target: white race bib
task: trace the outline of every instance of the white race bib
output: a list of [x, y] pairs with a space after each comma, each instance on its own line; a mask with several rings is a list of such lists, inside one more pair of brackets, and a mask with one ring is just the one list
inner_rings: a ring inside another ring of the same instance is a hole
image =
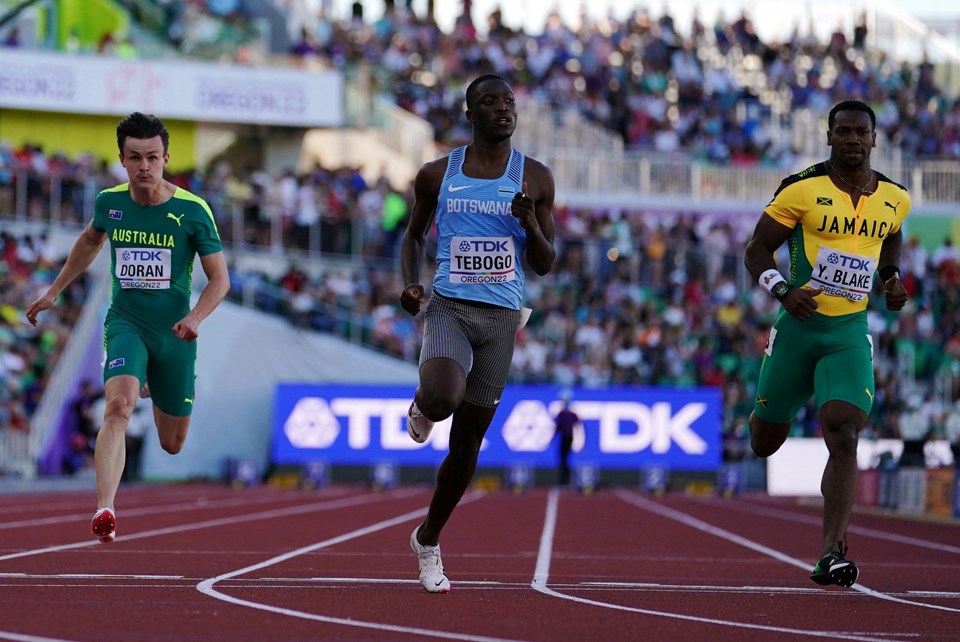
[[172, 251], [168, 249], [146, 248], [116, 248], [115, 275], [123, 289], [169, 289], [171, 278], [171, 261]]
[[826, 295], [841, 297], [853, 301], [863, 301], [872, 290], [874, 274], [877, 266], [877, 260], [862, 256], [843, 252], [832, 248], [821, 246], [813, 270], [810, 281], [811, 285], [823, 287]]
[[516, 255], [513, 237], [453, 237], [450, 246], [450, 259], [449, 282], [461, 284], [489, 284], [513, 281], [516, 277]]

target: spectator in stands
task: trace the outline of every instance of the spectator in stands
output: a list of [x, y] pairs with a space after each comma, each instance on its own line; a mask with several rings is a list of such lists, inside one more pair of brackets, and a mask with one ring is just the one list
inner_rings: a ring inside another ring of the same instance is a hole
[[928, 416], [922, 409], [923, 404], [920, 395], [910, 395], [906, 401], [906, 407], [900, 418], [898, 436], [903, 442], [903, 450], [898, 462], [900, 467], [918, 467], [923, 468], [925, 464], [924, 446], [930, 435], [931, 429]]
[[143, 446], [149, 426], [149, 419], [145, 416], [148, 412], [146, 407], [147, 403], [144, 399], [138, 399], [132, 413], [125, 432], [124, 438], [126, 455], [124, 461], [124, 465], [120, 480], [127, 482], [139, 481], [142, 477], [141, 472]]
[[944, 423], [944, 427], [945, 437], [949, 443], [951, 451], [953, 455], [954, 467], [960, 470], [960, 399], [957, 399], [948, 411]]
[[75, 434], [71, 439], [71, 456], [69, 464], [70, 469], [65, 472], [73, 473], [82, 468], [87, 468], [92, 465], [96, 439], [104, 415], [96, 413], [96, 402], [104, 397], [102, 388], [95, 386], [93, 381], [86, 379], [81, 384], [81, 390], [73, 404]]
[[562, 487], [570, 483], [570, 470], [569, 460], [573, 444], [575, 430], [580, 423], [579, 417], [570, 407], [570, 394], [566, 393], [563, 398], [563, 406], [555, 418], [555, 432], [554, 437], [558, 442], [558, 482]]
[[20, 38], [20, 32], [19, 27], [15, 26], [10, 29], [4, 37], [2, 43], [4, 47], [10, 47], [12, 48], [19, 47], [21, 43]]

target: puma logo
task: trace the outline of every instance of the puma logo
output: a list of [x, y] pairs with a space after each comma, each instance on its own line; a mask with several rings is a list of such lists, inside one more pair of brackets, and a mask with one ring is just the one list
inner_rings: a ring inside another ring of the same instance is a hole
[[900, 203], [899, 201], [896, 205], [892, 204], [886, 201], [885, 200], [884, 205], [885, 206], [890, 208], [894, 211], [895, 215], [897, 213], [897, 209]]
[[168, 212], [167, 214], [167, 218], [171, 219], [177, 222], [179, 228], [181, 225], [181, 219], [183, 218], [184, 214], [182, 214], [178, 217], [173, 214]]

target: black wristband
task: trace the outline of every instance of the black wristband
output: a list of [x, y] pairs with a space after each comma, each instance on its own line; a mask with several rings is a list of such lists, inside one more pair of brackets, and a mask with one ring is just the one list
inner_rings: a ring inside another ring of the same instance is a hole
[[782, 301], [789, 292], [794, 289], [792, 285], [784, 281], [781, 281], [772, 288], [771, 293], [778, 301]]
[[886, 283], [889, 279], [895, 275], [899, 275], [900, 270], [898, 266], [892, 265], [887, 265], [879, 268], [878, 273], [882, 283]]

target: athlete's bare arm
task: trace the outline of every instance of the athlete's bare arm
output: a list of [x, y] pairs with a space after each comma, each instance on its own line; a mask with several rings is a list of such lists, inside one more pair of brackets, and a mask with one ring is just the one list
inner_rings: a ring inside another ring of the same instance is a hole
[[[745, 250], [744, 265], [755, 281], [759, 281], [762, 274], [768, 270], [777, 268], [775, 253], [792, 233], [792, 229], [780, 223], [764, 212], [760, 217], [751, 238], [748, 242]], [[822, 288], [812, 290], [804, 288], [794, 287], [781, 299], [781, 305], [796, 318], [802, 320], [809, 318], [818, 307], [815, 297], [822, 292]]]
[[426, 300], [423, 287], [420, 281], [420, 272], [425, 256], [426, 236], [434, 219], [439, 196], [439, 191], [447, 164], [447, 156], [424, 165], [418, 172], [414, 182], [414, 199], [408, 224], [401, 242], [400, 260], [404, 286], [400, 299], [402, 307], [412, 315], [418, 314], [421, 306]]
[[26, 316], [31, 325], [36, 325], [38, 315], [41, 311], [51, 308], [59, 295], [74, 279], [87, 270], [103, 246], [107, 238], [106, 232], [101, 232], [94, 229], [91, 221], [84, 229], [74, 244], [62, 269], [45, 294], [32, 303], [26, 311]]
[[194, 308], [181, 320], [174, 325], [172, 330], [178, 338], [190, 342], [195, 340], [199, 333], [199, 325], [222, 301], [228, 292], [230, 287], [229, 274], [223, 252], [221, 251], [200, 257], [201, 265], [208, 280]]
[[555, 227], [552, 211], [555, 195], [555, 182], [551, 171], [543, 164], [533, 159], [525, 158], [523, 191], [514, 196], [512, 211], [526, 231], [526, 259], [532, 269], [539, 275], [544, 275], [552, 269], [556, 254], [553, 243]]
[[753, 234], [746, 246], [744, 260], [744, 264], [754, 281], [758, 281], [761, 275], [768, 270], [778, 268], [774, 255], [791, 234], [792, 229], [780, 223], [765, 213], [760, 216]]
[[[902, 229], [887, 236], [882, 243], [878, 264], [878, 268], [898, 265], [900, 260], [902, 243]], [[887, 309], [894, 311], [902, 309], [906, 303], [908, 295], [899, 275], [895, 275], [884, 281], [883, 288]]]

